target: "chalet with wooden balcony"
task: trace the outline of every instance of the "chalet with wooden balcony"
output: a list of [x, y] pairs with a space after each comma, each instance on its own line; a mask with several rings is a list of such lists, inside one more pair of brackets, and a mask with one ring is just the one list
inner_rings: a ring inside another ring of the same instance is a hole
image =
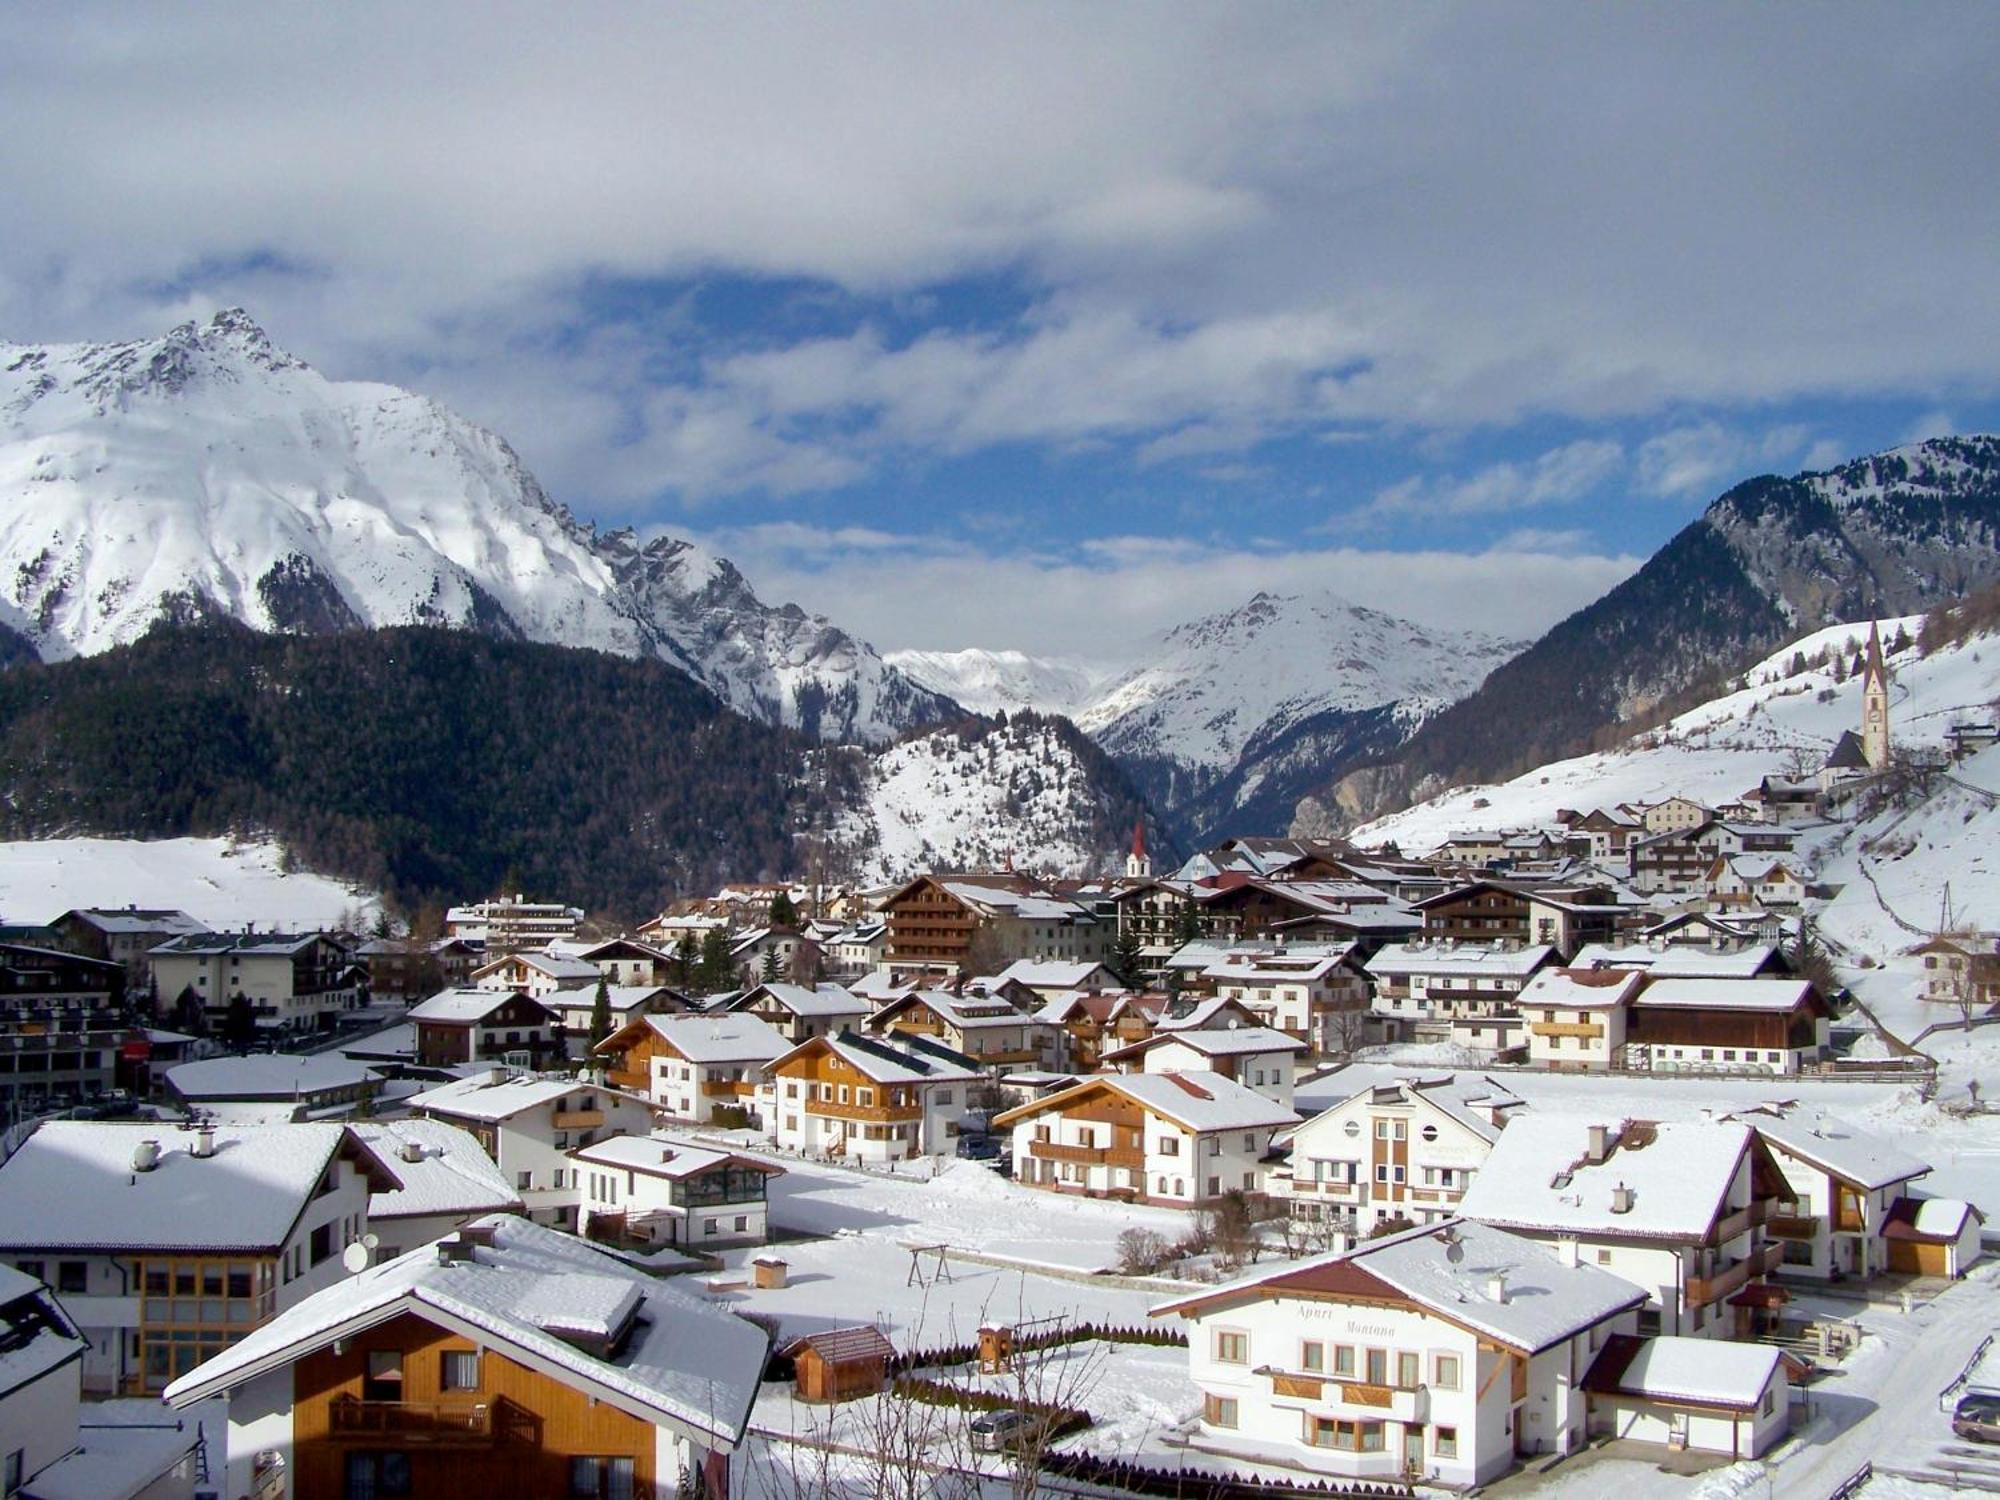
[[740, 1109], [757, 1119], [766, 1066], [792, 1048], [793, 1043], [771, 1023], [748, 1011], [643, 1016], [611, 1034], [594, 1051], [609, 1064], [608, 1084], [646, 1097], [668, 1116], [696, 1123], [713, 1123], [718, 1109]]
[[1170, 1073], [1211, 1072], [1244, 1085], [1286, 1109], [1292, 1108], [1296, 1065], [1307, 1045], [1284, 1032], [1261, 1026], [1237, 1026], [1214, 1029], [1182, 1029], [1155, 1033], [1152, 1037], [1106, 1054], [1103, 1060], [1106, 1069], [1123, 1072]]
[[1385, 947], [1365, 965], [1376, 986], [1371, 1009], [1384, 1029], [1396, 1040], [1450, 1041], [1482, 1051], [1498, 1052], [1521, 1044], [1524, 1033], [1519, 1011], [1519, 992], [1536, 972], [1558, 961], [1554, 949], [1545, 945], [1520, 945], [1510, 939], [1474, 944], [1449, 939], [1421, 939]]
[[443, 991], [418, 1004], [406, 1014], [415, 1029], [417, 1062], [428, 1067], [485, 1062], [499, 1063], [512, 1057], [531, 1062], [556, 1055], [562, 1046], [555, 1012], [536, 999], [508, 989], [465, 988]]
[[83, 1389], [97, 1395], [151, 1394], [260, 1324], [342, 1277], [341, 1252], [367, 1234], [370, 1193], [400, 1186], [391, 1166], [343, 1124], [323, 1123], [176, 1129], [158, 1122], [47, 1121], [0, 1168], [0, 1259], [54, 1286], [90, 1346], [83, 1367]]
[[953, 1153], [970, 1090], [985, 1078], [980, 1066], [923, 1035], [865, 1037], [847, 1030], [805, 1041], [768, 1065], [772, 1088], [768, 1129], [778, 1147], [808, 1155], [885, 1162]]
[[866, 1030], [876, 1036], [925, 1038], [960, 1054], [980, 1067], [995, 1072], [1053, 1069], [1062, 1063], [1061, 1035], [1056, 1027], [1002, 999], [928, 991], [905, 995], [890, 1002], [868, 1019]]
[[612, 984], [639, 987], [657, 987], [669, 985], [675, 960], [666, 948], [629, 936], [622, 936], [578, 947], [573, 956], [594, 965]]
[[512, 991], [537, 998], [546, 998], [562, 991], [594, 988], [603, 975], [596, 965], [577, 957], [537, 950], [510, 953], [494, 959], [475, 970], [472, 977], [473, 987], [499, 991]]
[[1038, 1014], [1038, 1020], [1059, 1030], [1058, 1046], [1064, 1068], [1077, 1072], [1095, 1071], [1105, 1053], [1148, 1038], [1170, 1002], [1165, 993], [1119, 990], [1065, 995], [1046, 1004]]
[[1977, 1012], [1986, 1012], [2000, 1002], [2000, 937], [1990, 933], [1962, 932], [1935, 936], [1911, 951], [1923, 958], [1924, 980], [1922, 996], [1926, 1001], [1945, 1006], [1968, 1005]]
[[518, 1075], [496, 1070], [422, 1092], [409, 1101], [414, 1114], [456, 1125], [472, 1135], [498, 1167], [504, 1180], [520, 1195], [526, 1214], [536, 1222], [574, 1229], [581, 1193], [569, 1153], [610, 1135], [649, 1133], [653, 1123], [653, 1107], [644, 1097], [562, 1076]]
[[[229, 1451], [269, 1456], [290, 1494], [304, 1497], [413, 1495], [658, 1496], [688, 1493], [696, 1475], [708, 1495], [725, 1494], [770, 1345], [766, 1332], [670, 1281], [657, 1279], [581, 1241], [516, 1218], [495, 1216], [328, 1288], [177, 1379], [165, 1392], [169, 1407], [182, 1408], [221, 1394], [229, 1396]], [[228, 1494], [251, 1489], [232, 1473]]]
[[1455, 1215], [1465, 1192], [1508, 1122], [1527, 1105], [1491, 1078], [1463, 1074], [1424, 1079], [1400, 1080], [1359, 1090], [1277, 1138], [1289, 1159], [1271, 1172], [1272, 1195], [1287, 1199], [1292, 1218], [1324, 1229], [1336, 1244], [1350, 1244], [1391, 1227], [1431, 1224]]
[[1011, 1129], [1016, 1182], [1052, 1191], [1193, 1209], [1234, 1193], [1261, 1196], [1273, 1134], [1297, 1121], [1296, 1113], [1235, 1080], [1212, 1072], [1099, 1074], [995, 1116], [994, 1126]]
[[1547, 968], [1534, 975], [1519, 993], [1518, 1005], [1525, 1032], [1528, 1062], [1559, 1071], [1601, 1071], [1611, 1068], [1624, 1054], [1629, 1006], [1648, 980], [1644, 973], [1621, 969]]
[[1512, 1121], [1499, 1138], [1459, 1204], [1463, 1215], [1545, 1242], [1564, 1257], [1598, 1266], [1641, 1287], [1648, 1297], [1643, 1332], [1715, 1338], [1751, 1335], [1787, 1295], [1767, 1280], [1783, 1261], [1783, 1246], [1767, 1234], [1767, 1221], [1791, 1200], [1791, 1188], [1768, 1146], [1747, 1124], [1717, 1120], [1591, 1124], [1580, 1118], [1529, 1113]]
[[995, 973], [1019, 959], [1047, 961], [1098, 961], [1111, 953], [1116, 933], [1115, 920], [1102, 921], [1079, 902], [1038, 888], [1031, 880], [1019, 875], [944, 876], [924, 875], [895, 890], [881, 905], [888, 932], [885, 962], [891, 969], [920, 968], [968, 975], [979, 972]]
[[1507, 941], [1553, 948], [1559, 956], [1569, 956], [1588, 943], [1613, 939], [1629, 912], [1611, 887], [1600, 885], [1534, 885], [1483, 879], [1418, 900], [1416, 907], [1423, 917], [1423, 936], [1435, 942], [1452, 941], [1462, 944], [1492, 944]]
[[1765, 1231], [1782, 1246], [1781, 1275], [1808, 1280], [1868, 1279], [1890, 1269], [1891, 1243], [1885, 1236], [1892, 1209], [1932, 1167], [1883, 1140], [1822, 1112], [1787, 1104], [1768, 1104], [1738, 1112], [1730, 1117], [1752, 1127], [1770, 1149], [1790, 1192], [1775, 1206]]
[[1203, 1290], [1155, 1307], [1153, 1317], [1178, 1316], [1187, 1322], [1189, 1371], [1203, 1404], [1192, 1443], [1204, 1451], [1251, 1460], [1272, 1460], [1336, 1479], [1403, 1481], [1413, 1475], [1456, 1488], [1487, 1484], [1532, 1455], [1570, 1453], [1583, 1447], [1591, 1434], [1591, 1409], [1579, 1379], [1614, 1336], [1634, 1333], [1645, 1293], [1595, 1265], [1565, 1259], [1539, 1243], [1480, 1224], [1453, 1219]]
[[1258, 1017], [1261, 1024], [1294, 1037], [1308, 1050], [1323, 1055], [1345, 1055], [1361, 1043], [1360, 1021], [1368, 1015], [1371, 987], [1357, 943], [1298, 943], [1256, 944], [1236, 946], [1200, 971], [1204, 987], [1218, 997], [1236, 1000]]
[[1769, 855], [1741, 854], [1715, 857], [1705, 873], [1703, 888], [1708, 900], [1719, 908], [1784, 909], [1796, 910], [1805, 898], [1807, 881], [1800, 865], [1788, 858], [1775, 858]]
[[708, 1251], [764, 1242], [767, 1236], [767, 1183], [784, 1172], [781, 1167], [754, 1157], [703, 1148], [656, 1136], [617, 1136], [572, 1152], [582, 1180], [581, 1233], [641, 1247], [676, 1246]]
[[1831, 1008], [1812, 982], [1799, 978], [1693, 979], [1652, 977], [1631, 1003], [1622, 1065], [1652, 1071], [1731, 1071], [1795, 1075], [1828, 1054]]
[[779, 982], [760, 983], [727, 1003], [727, 1011], [752, 1015], [771, 1025], [795, 1045], [815, 1037], [861, 1026], [876, 1007], [867, 1000], [837, 985], [823, 984], [811, 987]]

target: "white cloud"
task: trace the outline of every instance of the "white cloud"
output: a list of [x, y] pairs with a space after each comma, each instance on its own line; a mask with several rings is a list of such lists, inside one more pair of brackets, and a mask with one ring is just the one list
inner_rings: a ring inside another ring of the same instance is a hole
[[1949, 411], [1934, 409], [1925, 413], [1910, 424], [1901, 441], [1905, 444], [1919, 443], [1931, 438], [1954, 435], [1960, 430], [1956, 421]]
[[834, 619], [882, 649], [982, 646], [1114, 661], [1129, 658], [1149, 635], [1201, 615], [1238, 606], [1260, 590], [1285, 593], [1323, 591], [1439, 627], [1474, 629], [1526, 639], [1600, 595], [1635, 570], [1642, 559], [1581, 552], [1567, 534], [1524, 533], [1480, 554], [1328, 548], [1306, 549], [1134, 536], [1101, 539], [1072, 553], [992, 553], [919, 544], [899, 553], [868, 543], [843, 549], [836, 528], [804, 528], [792, 533], [757, 527], [703, 532], [702, 540], [733, 558], [765, 598], [795, 600]]
[[1810, 431], [1801, 425], [1787, 424], [1756, 434], [1711, 421], [1676, 428], [1646, 440], [1637, 451], [1637, 472], [1640, 489], [1659, 498], [1711, 498], [1723, 488], [1753, 474], [1795, 461], [1813, 440]]
[[1547, 451], [1528, 463], [1500, 462], [1458, 479], [1415, 476], [1383, 489], [1360, 514], [1363, 518], [1403, 515], [1468, 515], [1536, 509], [1579, 501], [1624, 468], [1625, 456], [1622, 445], [1612, 440], [1583, 439]]
[[[26, 339], [136, 335], [224, 301], [247, 301], [284, 341], [338, 374], [373, 377], [413, 368], [507, 433], [569, 498], [636, 504], [649, 494], [798, 493], [847, 483], [896, 449], [963, 454], [991, 444], [1130, 442], [1144, 459], [1242, 449], [1278, 432], [1457, 429], [1550, 413], [1586, 420], [1824, 395], [1991, 390], [2000, 382], [2000, 201], [1985, 165], [2000, 124], [2000, 12], [1981, 4], [1934, 4], [1919, 27], [1889, 6], [1829, 5], [1807, 29], [1781, 8], [1710, 9], [1678, 29], [1643, 8], [1256, 8], [687, 6], [577, 14], [440, 0], [426, 6], [289, 8], [263, 16], [86, 5], [0, 11], [0, 184], [10, 211], [0, 262], [0, 329]], [[804, 279], [905, 306], [964, 278], [1003, 274], [1025, 305], [1005, 326], [828, 339], [761, 327], [755, 349], [590, 293], [632, 279], [716, 275]], [[1719, 459], [1655, 450], [1661, 492], [1692, 494]], [[616, 355], [572, 341], [594, 319], [617, 325]]]

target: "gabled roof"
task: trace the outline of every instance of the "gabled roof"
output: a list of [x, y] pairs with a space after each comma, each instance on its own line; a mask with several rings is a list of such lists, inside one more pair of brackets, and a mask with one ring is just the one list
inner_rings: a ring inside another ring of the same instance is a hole
[[1089, 1075], [1073, 1086], [1016, 1107], [994, 1117], [994, 1125], [1009, 1125], [1043, 1114], [1060, 1112], [1096, 1089], [1119, 1094], [1143, 1109], [1196, 1133], [1281, 1127], [1296, 1123], [1296, 1113], [1235, 1080], [1210, 1071]]
[[1887, 1140], [1867, 1134], [1824, 1112], [1769, 1105], [1737, 1112], [1733, 1118], [1749, 1125], [1775, 1149], [1813, 1165], [1855, 1188], [1872, 1190], [1914, 1180], [1931, 1172], [1931, 1166], [1903, 1152]]
[[1726, 950], [1636, 942], [1620, 944], [1589, 944], [1580, 949], [1569, 967], [1573, 970], [1605, 969], [1646, 971], [1657, 979], [1749, 979], [1784, 970], [1784, 962], [1775, 945], [1759, 944]]
[[792, 1042], [763, 1018], [746, 1012], [727, 1011], [642, 1016], [605, 1039], [592, 1050], [601, 1054], [622, 1052], [646, 1034], [654, 1036], [687, 1061], [698, 1064], [767, 1063], [793, 1048]]
[[1148, 1051], [1170, 1044], [1182, 1045], [1205, 1057], [1256, 1055], [1278, 1052], [1301, 1054], [1310, 1050], [1308, 1044], [1280, 1030], [1261, 1026], [1239, 1026], [1223, 1029], [1183, 1029], [1164, 1031], [1104, 1054], [1104, 1062], [1114, 1062], [1143, 1056]]
[[1534, 1354], [1646, 1302], [1647, 1294], [1630, 1282], [1590, 1265], [1568, 1265], [1539, 1243], [1475, 1222], [1457, 1219], [1400, 1233], [1290, 1267], [1261, 1273], [1156, 1306], [1152, 1317], [1178, 1312], [1190, 1316], [1244, 1301], [1294, 1297], [1337, 1302], [1353, 1298], [1388, 1300], [1407, 1304], [1525, 1353]]
[[1472, 1074], [1451, 1074], [1433, 1078], [1399, 1078], [1358, 1090], [1308, 1118], [1281, 1139], [1281, 1143], [1293, 1143], [1320, 1122], [1364, 1098], [1380, 1103], [1396, 1099], [1409, 1103], [1414, 1110], [1434, 1110], [1489, 1143], [1498, 1137], [1504, 1125], [1493, 1118], [1497, 1112], [1505, 1120], [1513, 1118], [1513, 1112], [1527, 1108], [1526, 1102], [1489, 1077]]
[[1937, 1244], [1955, 1242], [1972, 1217], [1984, 1222], [1986, 1216], [1970, 1203], [1956, 1199], [1906, 1196], [1896, 1199], [1885, 1218], [1882, 1232], [1885, 1239]]
[[928, 1084], [967, 1081], [982, 1076], [977, 1061], [920, 1036], [864, 1037], [846, 1029], [806, 1040], [768, 1065], [774, 1072], [798, 1057], [820, 1050], [829, 1051], [875, 1082], [885, 1084]]
[[[474, 1239], [462, 1232], [447, 1238], [464, 1258], [446, 1258], [435, 1245], [417, 1249], [313, 1294], [169, 1385], [163, 1399], [176, 1409], [227, 1391], [264, 1371], [287, 1367], [336, 1341], [406, 1315], [459, 1332], [608, 1405], [726, 1452], [740, 1440], [756, 1395], [770, 1340], [763, 1330], [667, 1280], [658, 1280], [575, 1238], [509, 1215], [478, 1220]], [[615, 1359], [581, 1349], [574, 1340], [615, 1338], [623, 1328], [631, 1330]]]
[[1798, 978], [1704, 979], [1682, 978], [1653, 978], [1633, 1003], [1640, 1008], [1665, 1008], [1755, 1011], [1782, 1015], [1817, 1002], [1818, 992], [1810, 981]]
[[505, 989], [456, 988], [442, 991], [411, 1008], [406, 1017], [412, 1021], [443, 1025], [475, 1025], [485, 1022], [493, 1013], [510, 1004], [526, 1004], [542, 1012], [548, 1022], [555, 1018], [541, 1002]]
[[[1731, 1185], [1755, 1138], [1748, 1126], [1731, 1121], [1615, 1122], [1606, 1125], [1608, 1153], [1600, 1163], [1589, 1162], [1591, 1121], [1580, 1117], [1526, 1113], [1503, 1131], [1459, 1203], [1467, 1217], [1506, 1228], [1701, 1243], [1721, 1216]], [[1619, 1210], [1614, 1196], [1620, 1188], [1630, 1192], [1629, 1207]]]
[[1364, 965], [1371, 974], [1420, 974], [1489, 975], [1524, 978], [1554, 958], [1554, 949], [1545, 945], [1510, 945], [1445, 942], [1408, 942], [1385, 946]]
[[[0, 1169], [0, 1245], [13, 1249], [221, 1252], [271, 1251], [283, 1244], [331, 1163], [345, 1155], [385, 1191], [397, 1185], [399, 1178], [354, 1132], [341, 1124], [313, 1123], [214, 1127], [212, 1156], [198, 1157], [198, 1134], [162, 1122], [45, 1121]], [[149, 1140], [160, 1148], [156, 1165], [138, 1170], [140, 1146]]]
[[683, 1180], [732, 1166], [772, 1176], [784, 1175], [783, 1167], [749, 1156], [688, 1145], [682, 1141], [654, 1136], [621, 1135], [610, 1137], [568, 1153], [576, 1159], [667, 1180]]
[[1022, 959], [1011, 964], [996, 976], [995, 983], [1014, 981], [1033, 989], [1076, 990], [1103, 980], [1114, 986], [1117, 979], [1103, 963], [1094, 961], [1080, 962], [1034, 960]]
[[509, 1075], [500, 1069], [448, 1083], [412, 1096], [408, 1102], [412, 1109], [433, 1111], [450, 1117], [492, 1122], [503, 1121], [530, 1109], [555, 1103], [571, 1094], [586, 1093], [616, 1097], [616, 1092], [580, 1079]]
[[595, 964], [580, 959], [547, 952], [521, 951], [498, 958], [474, 971], [475, 979], [496, 973], [510, 965], [518, 963], [562, 985], [593, 984], [602, 976]]
[[149, 909], [129, 907], [108, 909], [96, 908], [72, 909], [56, 919], [56, 924], [71, 918], [108, 935], [144, 935], [156, 932], [166, 932], [184, 936], [200, 935], [208, 931], [207, 926], [185, 912], [174, 909]]
[[935, 990], [904, 993], [888, 1001], [867, 1020], [871, 1031], [886, 1024], [898, 1014], [913, 1007], [927, 1010], [942, 1021], [962, 1030], [976, 1030], [1039, 1024], [1038, 1017], [1022, 1011], [1004, 999], [957, 995]]
[[361, 1086], [379, 1077], [372, 1067], [334, 1052], [302, 1055], [262, 1054], [217, 1057], [177, 1065], [166, 1072], [166, 1080], [172, 1091], [188, 1102], [289, 1099], [324, 1091]]
[[229, 933], [205, 932], [174, 937], [151, 949], [152, 956], [255, 956], [288, 957], [295, 956], [316, 943], [327, 940], [322, 933]]
[[889, 1359], [897, 1353], [894, 1346], [879, 1329], [871, 1325], [854, 1325], [822, 1330], [795, 1338], [783, 1346], [779, 1352], [784, 1357], [794, 1357], [808, 1348], [823, 1360], [832, 1364]]
[[520, 1211], [523, 1202], [471, 1134], [443, 1121], [412, 1117], [393, 1121], [356, 1121], [351, 1127], [358, 1137], [394, 1168], [401, 1186], [372, 1193], [368, 1209], [370, 1221], [449, 1214], [469, 1215]]
[[1536, 973], [1520, 991], [1518, 1002], [1520, 1007], [1551, 1007], [1561, 1009], [1615, 1009], [1628, 1004], [1645, 984], [1645, 976], [1637, 971], [1549, 968]]
[[873, 1008], [867, 1001], [836, 985], [824, 984], [811, 988], [790, 983], [766, 982], [757, 985], [730, 1002], [730, 1009], [748, 1009], [761, 998], [768, 997], [781, 1008], [803, 1019], [811, 1019], [865, 1016]]

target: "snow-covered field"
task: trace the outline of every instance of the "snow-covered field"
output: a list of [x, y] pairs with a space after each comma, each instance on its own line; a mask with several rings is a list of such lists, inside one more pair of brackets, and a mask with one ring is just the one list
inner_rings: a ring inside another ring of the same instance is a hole
[[240, 928], [251, 921], [268, 930], [332, 929], [346, 915], [372, 916], [378, 904], [375, 894], [317, 875], [284, 872], [280, 847], [270, 843], [237, 843], [223, 839], [122, 840], [98, 838], [75, 838], [0, 844], [0, 919], [11, 924], [42, 924], [75, 907], [139, 906], [182, 910], [217, 929]]

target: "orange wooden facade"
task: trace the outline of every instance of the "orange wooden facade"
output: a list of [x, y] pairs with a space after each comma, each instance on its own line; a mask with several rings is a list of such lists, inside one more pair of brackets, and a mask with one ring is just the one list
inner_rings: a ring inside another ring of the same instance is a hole
[[[526, 1500], [570, 1500], [572, 1458], [630, 1459], [636, 1500], [673, 1493], [677, 1475], [656, 1476], [656, 1427], [488, 1349], [478, 1356], [476, 1389], [444, 1389], [446, 1353], [474, 1353], [473, 1342], [414, 1315], [403, 1316], [302, 1359], [294, 1367], [294, 1456], [289, 1493], [299, 1500], [345, 1500], [351, 1455], [408, 1463], [411, 1496], [503, 1495]], [[383, 1368], [392, 1354], [398, 1367], [391, 1379]]]

